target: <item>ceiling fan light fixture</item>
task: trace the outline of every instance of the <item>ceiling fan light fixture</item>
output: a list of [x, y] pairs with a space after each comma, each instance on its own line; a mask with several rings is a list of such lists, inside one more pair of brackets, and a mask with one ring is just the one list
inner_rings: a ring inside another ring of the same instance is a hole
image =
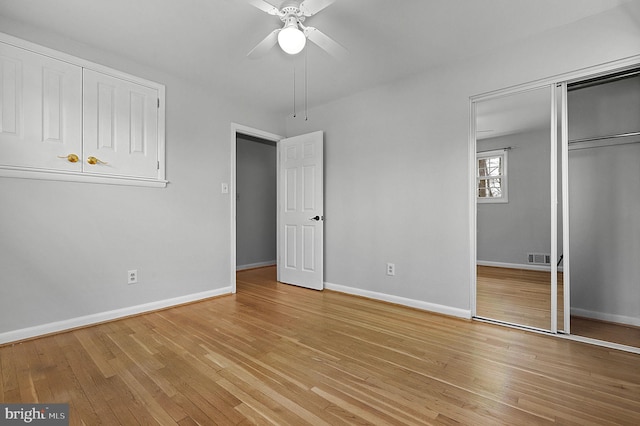
[[306, 37], [303, 32], [299, 29], [295, 18], [290, 18], [283, 29], [278, 34], [278, 43], [282, 49], [282, 50], [291, 55], [294, 55], [302, 51], [306, 44]]

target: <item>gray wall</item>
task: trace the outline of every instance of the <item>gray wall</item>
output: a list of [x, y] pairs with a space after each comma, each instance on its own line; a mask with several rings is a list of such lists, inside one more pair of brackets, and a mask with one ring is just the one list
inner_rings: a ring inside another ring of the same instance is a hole
[[[640, 143], [576, 150], [570, 151], [569, 176], [571, 263], [571, 307], [574, 314], [631, 324], [640, 325], [640, 221], [637, 216], [640, 211]], [[569, 92], [569, 119], [570, 139], [598, 136], [640, 130], [640, 76], [630, 80]], [[639, 136], [627, 142], [640, 142]]]
[[[468, 139], [469, 125], [469, 97], [475, 95], [571, 71], [640, 53], [640, 29], [637, 24], [638, 10], [636, 5], [625, 6], [542, 35], [505, 46], [499, 51], [483, 53], [477, 57], [459, 62], [310, 109], [308, 121], [289, 117], [287, 121], [287, 136], [318, 130], [325, 130], [325, 278], [328, 283], [349, 287], [363, 294], [374, 295], [385, 294], [400, 298], [464, 310], [470, 309], [470, 265], [473, 261], [470, 251], [470, 177]], [[396, 263], [396, 277], [385, 276], [385, 262]]]
[[[3, 333], [220, 289], [230, 291], [231, 262], [230, 251], [230, 194], [221, 194], [221, 182], [230, 182], [230, 139], [231, 121], [278, 134], [285, 133], [282, 117], [269, 114], [218, 96], [206, 87], [197, 86], [159, 70], [145, 68], [128, 59], [0, 18], [1, 31], [138, 76], [165, 83], [166, 87], [166, 176], [170, 183], [165, 189], [7, 178], [0, 178], [0, 338]], [[138, 284], [127, 285], [128, 269], [138, 269]]]
[[508, 203], [477, 203], [477, 258], [479, 262], [494, 262], [515, 265], [527, 266], [527, 253], [551, 253], [550, 229], [550, 146], [549, 129], [545, 128], [501, 137], [479, 140], [477, 144], [478, 152], [506, 147], [513, 147], [508, 153]]
[[276, 162], [277, 154], [275, 143], [261, 142], [253, 138], [238, 136], [237, 141], [237, 168], [236, 189], [237, 193], [236, 236], [237, 245], [236, 254], [237, 269], [276, 263], [276, 233], [277, 195], [276, 186], [277, 166]]

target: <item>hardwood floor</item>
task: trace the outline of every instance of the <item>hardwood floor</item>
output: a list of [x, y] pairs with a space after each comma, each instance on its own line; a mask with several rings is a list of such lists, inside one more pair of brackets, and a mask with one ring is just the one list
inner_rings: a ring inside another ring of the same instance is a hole
[[[477, 266], [477, 288], [476, 311], [478, 316], [515, 324], [547, 330], [551, 329], [551, 309], [550, 272], [483, 266]], [[557, 295], [558, 313], [557, 325], [561, 329], [564, 320], [563, 311], [563, 275], [559, 272], [558, 277]]]
[[329, 291], [318, 292], [276, 283], [274, 267], [238, 273], [237, 294], [134, 317], [0, 348], [0, 398], [2, 402], [69, 402], [71, 425], [123, 424], [200, 425], [226, 424], [329, 425], [355, 424], [394, 425], [455, 424], [484, 425], [569, 424], [574, 425], [637, 424], [640, 417], [640, 356], [529, 332], [447, 317]]
[[611, 342], [634, 347], [640, 347], [640, 327], [636, 327], [623, 324], [609, 322], [574, 316], [572, 314], [571, 319], [571, 333], [575, 335]]
[[[477, 314], [482, 317], [510, 323], [545, 329], [550, 329], [550, 276], [548, 272], [481, 266], [477, 266]], [[586, 318], [578, 317], [572, 315], [570, 324], [571, 334], [634, 347], [640, 347], [640, 328]], [[558, 328], [562, 331], [563, 318], [563, 273], [558, 274]]]

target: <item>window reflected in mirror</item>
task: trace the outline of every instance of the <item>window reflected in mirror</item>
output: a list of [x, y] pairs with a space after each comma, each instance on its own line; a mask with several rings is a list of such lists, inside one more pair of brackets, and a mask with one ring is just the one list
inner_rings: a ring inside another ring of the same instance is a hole
[[502, 150], [483, 152], [477, 154], [476, 172], [477, 184], [477, 194], [478, 202], [508, 202], [507, 181], [507, 149]]

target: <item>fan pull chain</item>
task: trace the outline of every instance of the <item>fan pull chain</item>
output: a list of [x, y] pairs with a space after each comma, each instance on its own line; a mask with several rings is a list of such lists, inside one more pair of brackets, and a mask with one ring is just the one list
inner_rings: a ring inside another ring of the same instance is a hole
[[296, 115], [296, 76], [295, 57], [292, 61], [293, 65], [293, 116], [295, 119]]
[[305, 89], [304, 87], [305, 93], [304, 98], [305, 120], [306, 121], [308, 121], [307, 109], [308, 101], [308, 75], [307, 56], [308, 48], [305, 48], [305, 58], [304, 69], [305, 73], [304, 75], [305, 79], [304, 81]]

